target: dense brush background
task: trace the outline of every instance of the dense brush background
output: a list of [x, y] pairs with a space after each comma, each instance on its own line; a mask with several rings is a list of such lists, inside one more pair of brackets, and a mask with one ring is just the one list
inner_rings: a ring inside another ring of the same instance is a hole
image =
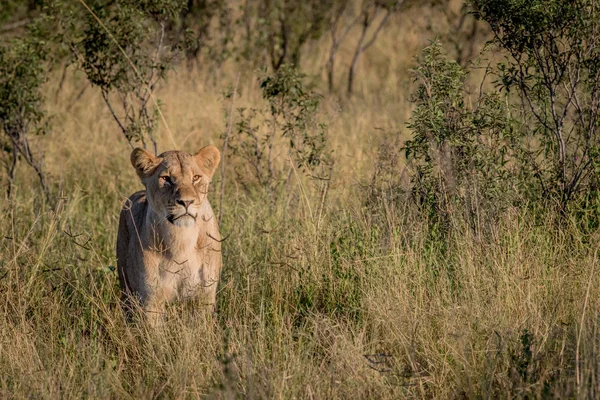
[[[222, 173], [215, 175], [210, 202], [222, 218], [224, 268], [214, 317], [197, 311], [193, 304], [174, 304], [169, 310], [163, 330], [151, 331], [143, 324], [126, 324], [120, 307], [115, 252], [119, 210], [128, 195], [143, 188], [129, 162], [130, 147], [97, 89], [74, 64], [54, 66], [43, 87], [45, 110], [52, 124], [46, 135], [30, 136], [32, 150], [41, 157], [53, 202], [46, 201], [34, 171], [20, 162], [11, 196], [0, 199], [0, 397], [5, 398], [364, 398], [592, 398], [599, 394], [600, 340], [597, 253], [600, 237], [595, 229], [583, 231], [573, 216], [513, 204], [502, 208], [494, 220], [467, 221], [462, 211], [446, 212], [443, 239], [432, 234], [431, 213], [423, 212], [411, 195], [410, 168], [399, 148], [412, 136], [407, 124], [414, 106], [411, 100], [417, 86], [411, 73], [423, 48], [437, 37], [449, 58], [460, 58], [463, 66], [476, 61], [490, 36], [489, 26], [480, 21], [476, 35], [469, 36], [474, 19], [470, 15], [460, 25], [461, 1], [403, 7], [391, 17], [372, 46], [359, 58], [353, 96], [346, 94], [345, 83], [359, 29], [353, 31], [338, 53], [334, 91], [328, 92], [325, 68], [331, 38], [325, 34], [304, 46], [299, 67], [307, 85], [322, 96], [317, 117], [328, 125], [328, 149], [331, 166], [328, 180], [313, 179], [296, 167], [277, 196], [243, 180], [244, 161], [227, 152], [225, 192], [220, 205]], [[233, 108], [264, 107], [260, 66], [271, 66], [266, 58], [248, 62], [232, 56], [218, 62], [202, 51], [195, 62], [178, 61], [155, 90], [167, 125], [160, 121], [156, 133], [159, 152], [177, 148], [191, 153], [210, 143], [222, 148], [230, 117], [235, 127], [240, 114], [229, 115], [232, 89], [239, 79]], [[6, 40], [19, 34], [24, 11], [16, 7], [1, 33]], [[478, 89], [483, 74], [476, 68], [465, 85]], [[394, 187], [381, 189], [383, 172], [395, 178]], [[483, 52], [484, 66], [500, 54]], [[464, 43], [455, 43], [460, 31], [467, 34]], [[3, 169], [0, 182], [8, 186], [8, 177]], [[2, 162], [8, 165], [11, 153], [4, 152]], [[291, 162], [282, 156], [282, 169]], [[495, 90], [491, 78], [484, 85]]]

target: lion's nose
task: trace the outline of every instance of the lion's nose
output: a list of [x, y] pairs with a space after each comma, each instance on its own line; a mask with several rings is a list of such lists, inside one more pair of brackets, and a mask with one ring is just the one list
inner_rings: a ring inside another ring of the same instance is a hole
[[183, 200], [179, 199], [178, 201], [177, 199], [177, 203], [184, 206], [187, 211], [188, 207], [194, 202], [193, 198], [192, 200]]

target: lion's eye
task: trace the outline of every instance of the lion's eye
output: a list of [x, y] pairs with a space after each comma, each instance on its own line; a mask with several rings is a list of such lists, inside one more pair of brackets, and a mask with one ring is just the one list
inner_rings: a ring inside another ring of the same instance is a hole
[[199, 175], [195, 175], [193, 178], [193, 182], [198, 182], [201, 178], [201, 176]]
[[166, 175], [162, 175], [164, 176], [160, 176], [160, 180], [165, 183], [171, 184], [171, 180], [170, 176]]

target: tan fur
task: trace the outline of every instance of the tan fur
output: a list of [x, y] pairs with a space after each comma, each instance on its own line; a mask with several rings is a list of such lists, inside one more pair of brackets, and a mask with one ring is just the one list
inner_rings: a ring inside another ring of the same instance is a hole
[[208, 186], [220, 160], [219, 151], [213, 146], [206, 146], [193, 156], [185, 152], [173, 151], [166, 152], [157, 157], [142, 149], [136, 148], [131, 155], [131, 162], [147, 190], [131, 195], [121, 211], [117, 241], [117, 263], [121, 290], [126, 304], [131, 304], [132, 297], [138, 299], [149, 323], [155, 324], [160, 321], [167, 302], [200, 296], [210, 308], [214, 309], [217, 286], [222, 265], [220, 235], [216, 218], [207, 198]]

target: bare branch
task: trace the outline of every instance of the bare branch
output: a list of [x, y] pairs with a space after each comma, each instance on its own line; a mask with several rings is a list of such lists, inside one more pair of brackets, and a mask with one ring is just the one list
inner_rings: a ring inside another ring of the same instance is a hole
[[126, 128], [123, 125], [120, 120], [117, 116], [113, 108], [111, 103], [108, 98], [108, 95], [106, 91], [102, 90], [101, 92], [103, 99], [105, 103], [109, 109], [113, 118], [117, 123], [122, 132], [130, 146], [133, 150], [134, 146], [133, 145], [127, 136], [126, 132], [127, 132]]
[[371, 18], [368, 5], [364, 8], [361, 14], [363, 18], [363, 28], [355, 50], [349, 71], [347, 91], [350, 96], [353, 91], [354, 77], [357, 64], [361, 54], [369, 48], [375, 41], [392, 14], [404, 0], [397, 0], [392, 7], [386, 9], [386, 12], [379, 24], [375, 29], [370, 39], [364, 44], [369, 29], [379, 14], [379, 8], [376, 4]]
[[397, 9], [401, 4], [404, 0], [397, 0], [395, 4], [391, 8], [387, 8], [386, 13], [378, 26], [374, 32], [370, 40], [361, 48], [361, 52], [364, 52], [366, 50], [374, 43], [382, 29], [386, 24], [391, 16]]

